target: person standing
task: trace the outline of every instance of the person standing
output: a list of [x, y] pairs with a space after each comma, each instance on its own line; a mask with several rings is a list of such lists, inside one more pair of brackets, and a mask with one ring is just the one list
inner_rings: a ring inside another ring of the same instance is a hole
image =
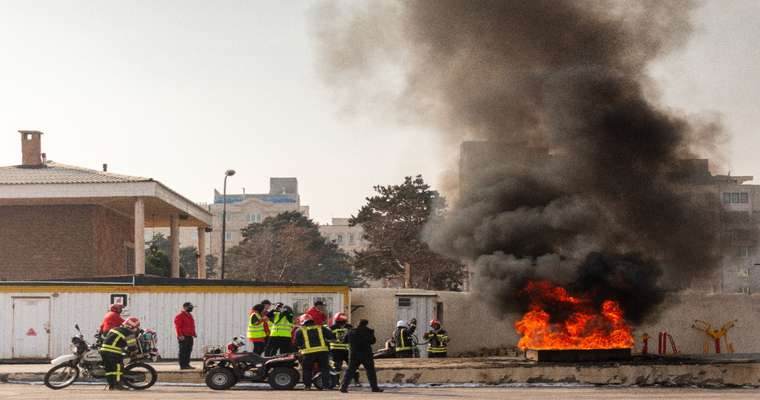
[[428, 353], [429, 358], [447, 358], [447, 349], [449, 338], [446, 331], [442, 327], [440, 321], [433, 319], [430, 323], [431, 330], [430, 330], [424, 334], [423, 338], [429, 342]]
[[[347, 314], [341, 313], [336, 313], [332, 319], [333, 323], [330, 328], [336, 338], [335, 341], [329, 344], [331, 356], [333, 361], [335, 370], [341, 372], [344, 362], [348, 368], [349, 356], [349, 344], [345, 341], [345, 337], [352, 326], [348, 322]], [[354, 378], [358, 384], [358, 373]]]
[[329, 369], [329, 351], [327, 342], [336, 339], [331, 331], [325, 326], [316, 324], [310, 315], [306, 314], [301, 317], [303, 325], [296, 334], [296, 341], [301, 355], [303, 356], [302, 371], [303, 382], [306, 390], [311, 390], [314, 365], [317, 364], [321, 374], [323, 388], [327, 388], [331, 387], [331, 377]]
[[323, 301], [319, 300], [314, 302], [313, 306], [309, 308], [306, 312], [307, 315], [311, 316], [312, 320], [315, 325], [322, 325], [326, 324], [327, 320], [326, 307]]
[[189, 302], [185, 302], [182, 307], [183, 307], [182, 311], [175, 316], [174, 323], [179, 346], [179, 365], [181, 370], [195, 369], [190, 364], [190, 358], [194, 344], [194, 340], [197, 336], [194, 318], [191, 314], [194, 308], [193, 304]]
[[137, 348], [136, 338], [136, 334], [139, 330], [140, 322], [137, 317], [129, 317], [121, 326], [112, 328], [107, 333], [99, 350], [103, 362], [107, 384], [106, 390], [128, 390], [120, 384], [124, 367], [123, 363], [124, 357]]
[[110, 305], [110, 309], [105, 315], [99, 329], [99, 333], [103, 335], [107, 334], [111, 329], [121, 326], [124, 322], [124, 320], [121, 316], [123, 309], [123, 304], [114, 303]]
[[368, 327], [368, 320], [361, 319], [357, 328], [352, 329], [346, 334], [345, 341], [349, 346], [349, 365], [341, 384], [340, 391], [346, 394], [352, 377], [356, 376], [359, 366], [364, 366], [371, 387], [373, 392], [382, 392], [383, 390], [378, 386], [376, 373], [374, 363], [372, 346], [376, 341], [374, 331]]
[[265, 305], [261, 304], [257, 304], [253, 308], [248, 318], [247, 337], [253, 348], [253, 352], [259, 355], [263, 354], [266, 347], [267, 338], [269, 335], [269, 331], [266, 317], [264, 313]]
[[268, 315], [269, 322], [271, 322], [269, 340], [267, 344], [266, 356], [272, 356], [279, 354], [286, 354], [292, 352], [291, 341], [294, 315], [291, 307], [283, 305], [283, 303], [277, 303], [273, 311], [270, 311]]
[[394, 332], [395, 352], [396, 358], [412, 358], [414, 354], [413, 351], [413, 342], [412, 335], [408, 328], [406, 321], [401, 320], [397, 322], [397, 326]]

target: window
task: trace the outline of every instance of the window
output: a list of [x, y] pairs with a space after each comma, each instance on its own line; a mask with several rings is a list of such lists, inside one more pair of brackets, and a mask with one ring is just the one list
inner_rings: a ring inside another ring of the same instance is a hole
[[444, 322], [444, 303], [442, 302], [437, 302], [436, 305], [436, 318], [442, 325]]
[[399, 297], [397, 301], [398, 301], [398, 307], [411, 307], [411, 298], [405, 297]]
[[751, 240], [753, 236], [752, 231], [744, 229], [736, 229], [738, 230], [733, 230], [729, 232], [729, 236], [732, 240], [736, 241], [747, 240]]
[[722, 200], [724, 204], [745, 204], [749, 203], [749, 193], [745, 192], [723, 192], [722, 195]]
[[232, 232], [228, 231], [226, 232], [225, 233], [225, 240], [232, 240]]
[[740, 246], [735, 248], [736, 250], [736, 256], [739, 257], [749, 257], [750, 253], [750, 247], [746, 246]]
[[343, 236], [342, 234], [338, 234], [336, 237], [336, 243], [341, 244], [343, 243]]
[[198, 234], [197, 230], [193, 230], [192, 232], [191, 230], [191, 236], [192, 240], [197, 240], [198, 238]]
[[747, 268], [739, 268], [737, 272], [737, 276], [740, 277], [745, 278], [749, 277], [749, 269]]
[[354, 234], [350, 233], [348, 235], [348, 243], [352, 245], [356, 242], [355, 241]]

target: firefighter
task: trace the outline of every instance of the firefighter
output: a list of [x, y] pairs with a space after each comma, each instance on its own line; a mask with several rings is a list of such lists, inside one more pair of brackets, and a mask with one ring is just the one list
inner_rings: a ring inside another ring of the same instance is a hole
[[412, 334], [409, 329], [408, 324], [403, 320], [397, 321], [397, 326], [394, 332], [395, 354], [396, 358], [412, 358], [414, 353]]
[[447, 349], [449, 338], [446, 331], [442, 327], [440, 321], [434, 319], [430, 321], [430, 327], [431, 329], [424, 334], [423, 338], [429, 342], [428, 353], [428, 358], [443, 358], [447, 357]]
[[[335, 341], [330, 343], [330, 351], [334, 365], [334, 367], [337, 371], [341, 371], [344, 362], [348, 368], [349, 358], [349, 344], [346, 342], [345, 337], [349, 330], [353, 328], [348, 322], [347, 314], [341, 313], [336, 313], [333, 317], [333, 324], [330, 328], [336, 338]], [[358, 384], [359, 378], [357, 373], [354, 377], [356, 383]]]
[[124, 306], [121, 304], [116, 303], [110, 305], [109, 312], [106, 313], [100, 326], [99, 331], [100, 335], [104, 335], [112, 329], [120, 326], [124, 323], [124, 319], [121, 316]]
[[121, 326], [111, 329], [106, 335], [99, 351], [102, 358], [108, 384], [106, 390], [127, 390], [121, 383], [124, 356], [135, 350], [137, 345], [136, 340], [136, 335], [139, 329], [140, 323], [139, 319], [133, 316], [126, 319]]
[[315, 325], [322, 325], [327, 323], [327, 309], [325, 304], [322, 300], [318, 300], [313, 303], [313, 306], [309, 308], [306, 312], [312, 318]]
[[303, 322], [303, 326], [298, 331], [296, 335], [296, 340], [299, 351], [303, 358], [302, 366], [303, 370], [302, 376], [306, 391], [311, 389], [314, 364], [318, 364], [319, 369], [321, 373], [323, 388], [327, 388], [331, 387], [331, 379], [329, 361], [329, 351], [327, 343], [329, 341], [335, 340], [335, 336], [327, 327], [320, 325], [316, 325], [312, 317], [305, 313], [301, 318]]
[[277, 354], [286, 354], [292, 352], [291, 341], [292, 330], [294, 323], [294, 315], [291, 307], [283, 305], [283, 303], [277, 303], [273, 311], [269, 312], [268, 318], [271, 323], [269, 340], [267, 344], [266, 356], [273, 356]]
[[269, 331], [266, 317], [264, 314], [265, 306], [262, 304], [258, 304], [253, 307], [248, 318], [247, 337], [249, 342], [252, 343], [253, 348], [253, 352], [260, 355], [264, 352]]

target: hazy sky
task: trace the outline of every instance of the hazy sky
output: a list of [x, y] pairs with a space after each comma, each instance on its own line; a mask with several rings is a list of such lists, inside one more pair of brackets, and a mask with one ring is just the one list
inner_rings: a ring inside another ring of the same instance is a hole
[[[338, 112], [338, 104], [316, 74], [310, 23], [312, 2], [304, 1], [21, 1], [0, 1], [0, 166], [20, 163], [19, 129], [44, 130], [43, 149], [51, 160], [98, 169], [107, 162], [112, 172], [155, 178], [195, 201], [211, 202], [214, 187], [221, 190], [224, 170], [234, 168], [239, 173], [228, 181], [230, 192], [267, 192], [269, 176], [298, 176], [302, 202], [311, 207], [311, 215], [319, 222], [355, 213], [375, 184], [399, 183], [404, 176], [420, 173], [436, 184], [444, 170], [455, 168], [454, 160], [439, 156], [445, 151], [432, 132], [414, 128], [400, 128], [367, 118], [348, 118]], [[688, 47], [651, 68], [669, 105], [687, 112], [719, 111], [733, 139], [727, 148], [732, 174], [760, 175], [760, 164], [755, 153], [760, 147], [760, 137], [754, 132], [760, 119], [760, 46], [760, 1], [707, 0], [697, 13], [697, 31]]]

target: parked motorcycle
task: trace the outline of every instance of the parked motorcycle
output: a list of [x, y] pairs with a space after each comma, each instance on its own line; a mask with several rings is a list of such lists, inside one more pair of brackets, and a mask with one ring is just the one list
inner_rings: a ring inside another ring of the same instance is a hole
[[[105, 379], [105, 371], [99, 349], [99, 344], [103, 340], [96, 334], [96, 344], [91, 345], [86, 342], [77, 323], [75, 327], [78, 334], [72, 337], [70, 346], [71, 354], [61, 356], [51, 361], [52, 367], [46, 374], [44, 378], [44, 384], [51, 389], [57, 390], [65, 388], [71, 385], [81, 376], [85, 379]], [[124, 360], [124, 367], [122, 381], [124, 385], [137, 390], [144, 390], [150, 388], [157, 381], [157, 371], [146, 362], [156, 361], [158, 357], [158, 351], [156, 347], [157, 338], [155, 331], [149, 329], [138, 332], [137, 343], [137, 350], [129, 354]]]

